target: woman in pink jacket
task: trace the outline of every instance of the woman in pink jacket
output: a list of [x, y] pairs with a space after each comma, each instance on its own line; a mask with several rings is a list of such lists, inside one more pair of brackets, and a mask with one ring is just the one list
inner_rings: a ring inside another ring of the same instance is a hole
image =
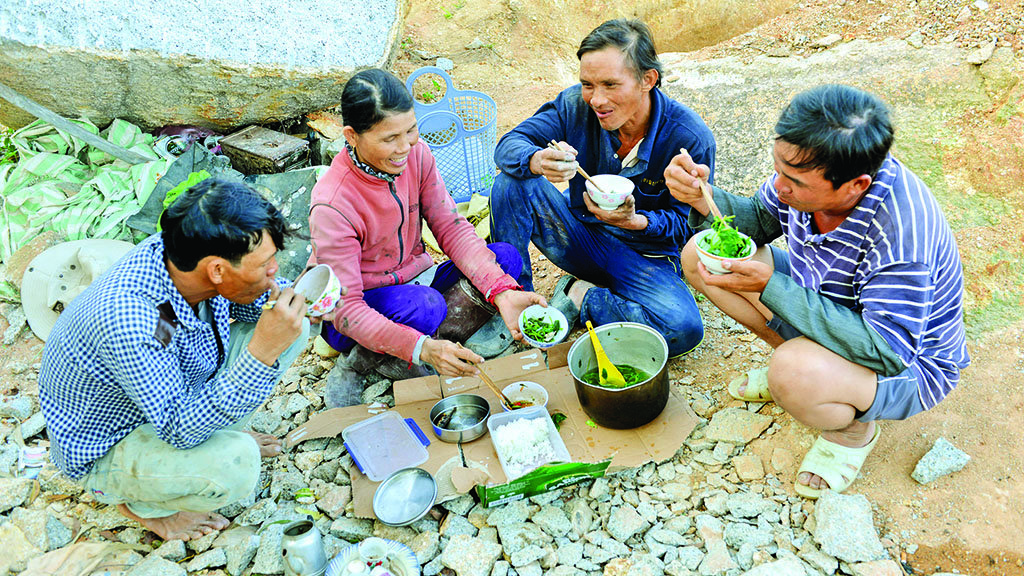
[[[446, 331], [447, 324], [468, 322], [458, 305], [445, 324], [453, 299], [469, 297], [468, 308], [494, 306], [514, 338], [521, 339], [516, 322], [521, 310], [534, 303], [547, 304], [540, 295], [522, 291], [516, 280], [522, 268], [522, 259], [510, 244], [486, 244], [457, 209], [441, 180], [428, 146], [420, 140], [411, 95], [397, 77], [378, 68], [359, 72], [346, 83], [341, 97], [346, 149], [338, 155], [312, 191], [310, 217], [312, 244], [311, 263], [328, 263], [348, 291], [337, 310], [333, 324], [325, 323], [321, 336], [340, 353], [354, 349], [346, 360], [353, 378], [374, 368], [391, 377], [417, 375], [412, 365], [429, 365], [444, 375], [473, 375], [482, 357], [457, 343], [435, 336], [459, 333], [462, 325]], [[449, 260], [435, 266], [421, 239], [424, 219]]]

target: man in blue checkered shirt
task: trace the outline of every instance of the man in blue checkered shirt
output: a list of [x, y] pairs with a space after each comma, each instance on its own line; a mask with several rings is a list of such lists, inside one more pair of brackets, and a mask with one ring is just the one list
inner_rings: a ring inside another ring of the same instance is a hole
[[[143, 241], [77, 297], [60, 316], [46, 344], [39, 377], [41, 402], [52, 444], [52, 461], [71, 478], [76, 479], [100, 502], [117, 505], [120, 511], [166, 540], [196, 538], [228, 525], [228, 520], [212, 511], [251, 494], [260, 472], [260, 457], [280, 453], [280, 443], [275, 437], [239, 431], [253, 411], [263, 403], [282, 374], [307, 345], [306, 299], [274, 280], [278, 267], [275, 256], [289, 231], [281, 212], [245, 184], [208, 179], [185, 191], [160, 217], [162, 232]], [[263, 312], [262, 304], [276, 298], [274, 307]]]
[[[816, 499], [824, 489], [842, 492], [856, 479], [867, 456], [879, 441], [881, 420], [903, 420], [936, 406], [959, 383], [960, 371], [968, 365], [962, 309], [963, 275], [956, 240], [934, 196], [912, 171], [889, 152], [895, 136], [887, 106], [872, 94], [845, 85], [824, 85], [799, 93], [779, 116], [773, 148], [775, 172], [752, 198], [715, 188], [712, 197], [723, 213], [735, 216], [734, 225], [761, 245], [750, 260], [725, 263], [729, 273], [714, 276], [700, 260], [694, 241], [689, 242], [681, 255], [687, 281], [725, 312], [775, 348], [769, 365], [740, 376], [729, 385], [729, 393], [742, 401], [774, 401], [798, 421], [822, 432], [801, 463], [794, 486], [797, 494]], [[708, 227], [709, 205], [699, 189], [710, 171], [684, 156], [676, 158], [665, 175], [673, 196], [691, 205], [690, 218], [692, 226]], [[765, 245], [777, 237], [786, 238], [787, 251]]]

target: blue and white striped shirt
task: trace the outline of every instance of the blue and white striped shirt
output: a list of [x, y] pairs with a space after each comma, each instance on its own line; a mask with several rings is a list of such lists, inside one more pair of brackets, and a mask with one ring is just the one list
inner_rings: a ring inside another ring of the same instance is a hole
[[772, 176], [761, 188], [756, 197], [780, 222], [788, 243], [793, 281], [857, 313], [876, 331], [917, 377], [921, 402], [926, 409], [932, 408], [958, 384], [960, 370], [968, 365], [962, 310], [963, 278], [961, 263], [955, 239], [932, 194], [920, 179], [890, 154], [859, 204], [840, 226], [827, 234], [814, 233], [811, 213], [800, 212], [779, 201]]
[[[204, 302], [210, 313], [210, 322], [200, 319], [173, 284], [164, 263], [164, 245], [160, 234], [147, 238], [78, 296], [60, 316], [44, 348], [39, 379], [41, 404], [47, 424], [54, 463], [71, 478], [80, 478], [89, 472], [93, 461], [102, 456], [120, 440], [143, 423], [151, 423], [162, 440], [183, 450], [204, 442], [213, 432], [232, 424], [258, 407], [268, 396], [276, 380], [277, 368], [265, 365], [245, 350], [234, 364], [218, 373], [228, 349], [229, 318], [257, 322], [266, 294], [250, 305], [236, 305], [219, 295]], [[177, 321], [177, 329], [166, 347], [156, 336], [160, 314], [158, 306], [169, 302]]]

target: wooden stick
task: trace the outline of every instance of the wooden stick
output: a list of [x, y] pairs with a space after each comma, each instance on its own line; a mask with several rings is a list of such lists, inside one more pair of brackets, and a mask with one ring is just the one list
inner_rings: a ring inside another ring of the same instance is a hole
[[[722, 219], [722, 214], [713, 198], [713, 191], [710, 185], [705, 180], [698, 178], [700, 190], [713, 216], [718, 219]], [[679, 152], [689, 154], [685, 148], [681, 148]]]
[[707, 182], [700, 178], [700, 188], [705, 200], [708, 204], [711, 212], [718, 219], [722, 219], [722, 214], [713, 198], [713, 192], [711, 187]]
[[[577, 172], [581, 175], [588, 181], [602, 194], [606, 194], [603, 190], [591, 176], [583, 169], [577, 164]], [[558, 143], [553, 140], [551, 140], [547, 147], [560, 151], [565, 152], [565, 151]]]
[[0, 97], [40, 119], [45, 121], [96, 148], [130, 164], [139, 164], [152, 161], [153, 160], [137, 153], [116, 145], [90, 132], [15, 91], [0, 82]]
[[513, 406], [511, 402], [508, 398], [486, 373], [478, 364], [479, 377], [501, 400], [503, 404], [511, 410]]

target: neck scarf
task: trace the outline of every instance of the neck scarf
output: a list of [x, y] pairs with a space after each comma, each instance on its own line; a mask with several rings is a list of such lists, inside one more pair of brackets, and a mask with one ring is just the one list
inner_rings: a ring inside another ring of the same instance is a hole
[[350, 158], [355, 166], [367, 174], [374, 177], [387, 182], [394, 182], [398, 175], [383, 172], [361, 161], [358, 157], [354, 148], [346, 141], [345, 147]]

